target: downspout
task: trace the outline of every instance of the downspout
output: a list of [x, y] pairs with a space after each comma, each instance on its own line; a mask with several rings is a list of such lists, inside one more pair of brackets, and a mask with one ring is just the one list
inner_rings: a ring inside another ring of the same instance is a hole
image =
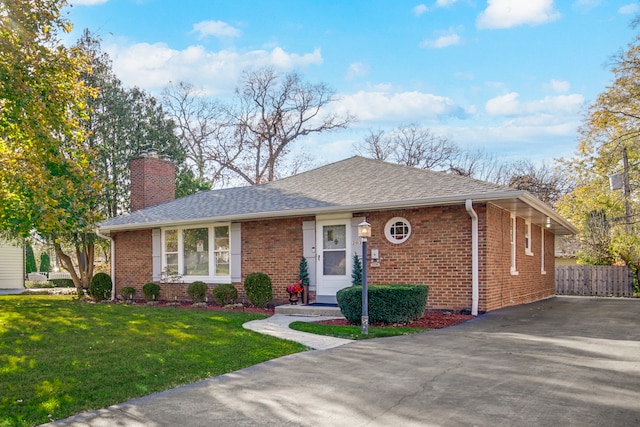
[[110, 252], [111, 250], [110, 266], [112, 285], [111, 296], [111, 300], [115, 300], [115, 285], [116, 281], [115, 280], [115, 243], [114, 239], [110, 236], [102, 234], [98, 228], [94, 230], [97, 236], [110, 241]]
[[472, 308], [471, 313], [474, 317], [478, 315], [479, 291], [479, 257], [478, 216], [472, 206], [472, 200], [468, 198], [465, 202], [465, 207], [471, 218], [472, 222], [472, 297]]

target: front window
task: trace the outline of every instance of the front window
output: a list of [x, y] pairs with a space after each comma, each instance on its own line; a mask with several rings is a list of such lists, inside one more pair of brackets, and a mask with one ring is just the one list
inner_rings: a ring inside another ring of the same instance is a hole
[[163, 268], [167, 275], [181, 275], [187, 278], [192, 277], [196, 280], [212, 280], [216, 277], [228, 277], [230, 273], [230, 225], [216, 225], [214, 226], [186, 227], [163, 230]]

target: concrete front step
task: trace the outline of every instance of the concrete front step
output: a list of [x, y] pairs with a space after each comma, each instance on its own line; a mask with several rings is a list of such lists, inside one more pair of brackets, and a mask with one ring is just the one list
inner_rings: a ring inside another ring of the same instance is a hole
[[326, 306], [304, 305], [280, 305], [275, 307], [275, 314], [296, 315], [321, 316], [344, 317], [341, 312], [339, 307], [335, 306]]

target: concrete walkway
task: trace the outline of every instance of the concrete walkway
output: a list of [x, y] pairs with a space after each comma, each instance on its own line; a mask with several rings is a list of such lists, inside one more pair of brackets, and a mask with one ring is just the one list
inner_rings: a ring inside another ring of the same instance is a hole
[[440, 330], [397, 337], [357, 341], [340, 347], [294, 354], [231, 373], [48, 424], [59, 427], [115, 426], [136, 427], [180, 426], [185, 427], [214, 426], [489, 426], [640, 426], [640, 299], [555, 298], [532, 304], [496, 310], [461, 324]]
[[284, 339], [301, 343], [313, 349], [317, 349], [322, 350], [337, 347], [354, 341], [351, 340], [324, 336], [303, 332], [293, 330], [288, 327], [290, 323], [298, 321], [304, 321], [309, 322], [341, 318], [342, 317], [320, 316], [300, 316], [276, 314], [266, 319], [250, 321], [244, 324], [243, 327], [250, 330]]

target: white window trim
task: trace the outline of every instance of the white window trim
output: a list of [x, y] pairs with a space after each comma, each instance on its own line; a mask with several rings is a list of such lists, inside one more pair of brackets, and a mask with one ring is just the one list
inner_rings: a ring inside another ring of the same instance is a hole
[[510, 236], [511, 261], [510, 272], [511, 275], [520, 275], [516, 268], [516, 257], [517, 227], [517, 219], [515, 214], [511, 213], [510, 217], [511, 227], [510, 226], [511, 231]]
[[[184, 252], [183, 239], [183, 231], [189, 229], [206, 228], [209, 241], [208, 244], [209, 249], [208, 253], [209, 271], [209, 275], [181, 275], [182, 283], [191, 283], [195, 281], [201, 281], [218, 284], [231, 283], [231, 256], [232, 250], [231, 227], [231, 223], [214, 223], [210, 224], [198, 224], [186, 226], [161, 228], [161, 255], [162, 271], [165, 271], [167, 267], [166, 260], [166, 243], [165, 236], [167, 231], [177, 230], [178, 238], [178, 272], [184, 271], [184, 261], [183, 256]], [[218, 276], [214, 274], [215, 260], [215, 255], [217, 251], [215, 249], [215, 244], [214, 227], [228, 227], [229, 231], [229, 267], [230, 275]]]
[[[406, 218], [400, 217], [394, 217], [386, 222], [384, 230], [385, 236], [388, 241], [394, 244], [401, 244], [407, 241], [410, 237], [412, 233], [412, 228], [410, 222]], [[391, 226], [398, 222], [402, 222], [406, 224], [408, 228], [408, 232], [404, 239], [400, 240], [396, 239], [395, 237], [391, 235]]]
[[528, 256], [534, 256], [534, 254], [532, 250], [532, 239], [531, 226], [531, 222], [527, 220], [525, 220], [525, 254]]
[[541, 273], [542, 275], [546, 275], [545, 262], [545, 228], [541, 226]]

